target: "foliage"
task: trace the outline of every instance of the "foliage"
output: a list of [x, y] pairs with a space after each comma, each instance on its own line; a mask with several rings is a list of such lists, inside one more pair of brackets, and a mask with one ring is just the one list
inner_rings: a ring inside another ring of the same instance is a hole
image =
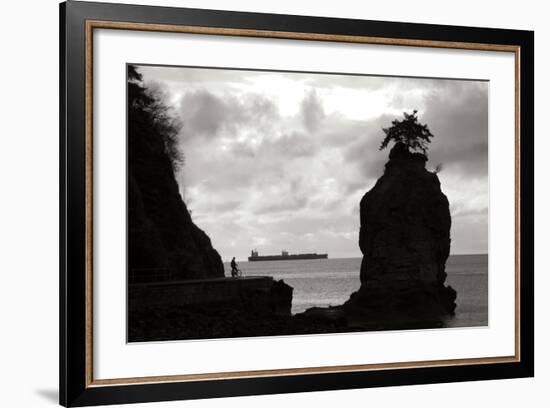
[[[127, 67], [128, 125], [128, 241], [129, 245], [128, 260], [130, 269], [147, 270], [151, 268], [167, 268], [176, 266], [173, 255], [175, 251], [169, 244], [177, 241], [171, 236], [173, 228], [169, 228], [179, 213], [177, 204], [171, 205], [169, 191], [173, 188], [175, 172], [182, 163], [182, 157], [177, 148], [177, 136], [180, 126], [170, 117], [168, 109], [158, 93], [156, 94], [143, 83], [143, 77], [133, 65]], [[167, 214], [172, 220], [163, 221], [162, 214]], [[162, 204], [162, 213], [159, 209]], [[162, 196], [164, 201], [159, 201]]]
[[175, 172], [184, 164], [184, 157], [178, 145], [178, 136], [182, 127], [181, 122], [174, 116], [164, 101], [164, 94], [159, 90], [145, 87], [142, 76], [133, 65], [128, 65], [128, 99], [129, 121], [139, 121], [143, 129], [147, 128], [149, 137], [157, 137], [161, 139], [163, 143], [165, 152], [169, 157], [174, 171]]
[[402, 143], [413, 151], [419, 151], [426, 155], [428, 149], [428, 145], [434, 136], [425, 124], [421, 124], [418, 120], [417, 114], [417, 110], [414, 110], [412, 114], [404, 113], [404, 120], [393, 120], [390, 128], [382, 128], [386, 136], [382, 142], [380, 148], [382, 150], [387, 147], [390, 141], [394, 141], [396, 143]]

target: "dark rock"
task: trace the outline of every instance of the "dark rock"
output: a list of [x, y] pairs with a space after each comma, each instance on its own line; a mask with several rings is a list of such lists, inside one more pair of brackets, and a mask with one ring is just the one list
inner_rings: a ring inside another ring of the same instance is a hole
[[213, 247], [209, 238], [192, 220], [189, 212], [179, 193], [178, 185], [174, 176], [173, 164], [166, 150], [162, 135], [144, 119], [144, 114], [130, 109], [128, 127], [128, 258], [130, 276], [138, 281], [187, 279], [224, 277], [223, 263], [219, 254]]
[[146, 341], [198, 339], [261, 336], [295, 333], [301, 329], [294, 327], [290, 313], [293, 289], [281, 280], [276, 281], [269, 277], [256, 277], [239, 279], [212, 279], [170, 282], [134, 284], [129, 286], [128, 301], [129, 309], [128, 334], [129, 342]]
[[290, 316], [291, 312], [292, 302], [293, 288], [285, 283], [282, 279], [278, 281], [274, 281], [270, 289], [268, 300], [268, 306], [270, 311], [275, 314], [280, 315], [286, 316]]
[[450, 235], [451, 219], [447, 197], [442, 193], [437, 175], [425, 169], [426, 156], [419, 153], [410, 153], [405, 145], [397, 143], [392, 150], [383, 175], [372, 189], [365, 194], [360, 203], [360, 228], [359, 245], [363, 255], [360, 275], [361, 287], [344, 305], [348, 313], [364, 317], [371, 322], [378, 320], [403, 325], [437, 321], [444, 316], [454, 312], [456, 293], [451, 287], [444, 285], [446, 277], [445, 266], [450, 250]]
[[339, 307], [331, 307], [325, 308], [317, 307], [313, 307], [308, 309], [302, 313], [296, 315], [296, 317], [305, 321], [314, 321], [319, 323], [332, 324], [341, 327], [347, 326], [347, 320], [345, 312], [343, 308]]

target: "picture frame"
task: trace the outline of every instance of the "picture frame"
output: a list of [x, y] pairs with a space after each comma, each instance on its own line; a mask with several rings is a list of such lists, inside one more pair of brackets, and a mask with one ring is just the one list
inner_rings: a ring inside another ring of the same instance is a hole
[[[60, 403], [65, 406], [80, 406], [283, 393], [527, 377], [534, 376], [534, 33], [529, 31], [283, 15], [68, 1], [60, 5], [60, 391]], [[385, 47], [407, 47], [412, 53], [420, 49], [469, 50], [512, 54], [514, 59], [514, 109], [514, 163], [508, 163], [514, 172], [514, 230], [514, 297], [508, 300], [514, 304], [514, 354], [501, 356], [372, 363], [364, 363], [318, 366], [293, 366], [282, 369], [266, 367], [260, 370], [224, 371], [179, 375], [129, 376], [122, 378], [96, 378], [94, 371], [94, 356], [99, 346], [94, 341], [94, 307], [98, 294], [94, 292], [94, 248], [97, 244], [94, 234], [94, 172], [99, 163], [94, 153], [94, 110], [98, 109], [94, 99], [94, 33], [101, 29], [135, 32], [199, 35], [227, 38], [252, 38], [267, 41], [284, 40], [334, 44], [364, 44]]]

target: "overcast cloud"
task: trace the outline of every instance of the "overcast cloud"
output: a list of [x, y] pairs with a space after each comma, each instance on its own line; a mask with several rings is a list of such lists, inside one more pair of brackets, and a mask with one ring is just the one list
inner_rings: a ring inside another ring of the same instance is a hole
[[383, 136], [382, 127], [387, 127], [405, 111], [418, 110], [420, 121], [427, 124], [435, 136], [430, 146], [428, 170], [442, 162], [444, 170], [439, 174], [443, 191], [449, 198], [453, 220], [451, 253], [486, 253], [488, 242], [488, 82], [269, 72], [213, 69], [140, 66], [139, 70], [148, 85], [162, 88], [169, 104], [185, 124], [179, 138], [185, 157], [185, 165], [177, 176], [183, 198], [192, 212], [193, 219], [211, 238], [214, 246], [226, 261], [234, 256], [243, 261], [254, 247], [264, 254], [279, 253], [283, 248], [292, 252], [327, 252], [331, 258], [358, 256], [359, 201], [382, 174], [388, 151], [378, 151]]

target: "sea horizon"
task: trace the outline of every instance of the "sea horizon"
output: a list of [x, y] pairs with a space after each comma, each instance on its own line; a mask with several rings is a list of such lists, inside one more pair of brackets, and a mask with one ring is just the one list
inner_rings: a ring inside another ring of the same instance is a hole
[[[472, 253], [451, 253], [448, 257], [455, 256], [476, 256], [487, 255], [488, 257], [488, 252], [481, 252], [477, 253], [476, 252]], [[338, 256], [332, 257], [328, 253], [328, 258], [324, 260], [331, 259], [353, 259], [362, 258], [364, 255], [352, 256]], [[249, 262], [247, 256], [246, 260], [235, 258], [237, 263], [242, 262]], [[232, 257], [221, 261], [225, 264], [230, 264]], [[289, 253], [291, 254], [295, 254], [310, 253], [312, 252], [297, 252], [295, 253]], [[265, 253], [268, 255], [280, 255], [273, 253]], [[318, 253], [327, 253], [325, 252], [316, 252]], [[266, 261], [260, 261], [263, 262], [268, 262]], [[273, 262], [278, 262], [277, 260]], [[259, 261], [254, 261], [257, 262]]]
[[[237, 261], [238, 266], [242, 271], [242, 276], [270, 276], [277, 280], [282, 280], [293, 288], [292, 309], [292, 314], [297, 314], [314, 307], [331, 307], [343, 304], [350, 296], [354, 292], [360, 288], [360, 268], [362, 257], [315, 259], [309, 260]], [[488, 325], [488, 253], [479, 254], [453, 254], [449, 256], [446, 265], [447, 280], [446, 285], [452, 286], [457, 292], [457, 306], [455, 315], [444, 322], [447, 327], [457, 327], [484, 326]], [[231, 268], [228, 262], [224, 264], [226, 278], [231, 276]]]

